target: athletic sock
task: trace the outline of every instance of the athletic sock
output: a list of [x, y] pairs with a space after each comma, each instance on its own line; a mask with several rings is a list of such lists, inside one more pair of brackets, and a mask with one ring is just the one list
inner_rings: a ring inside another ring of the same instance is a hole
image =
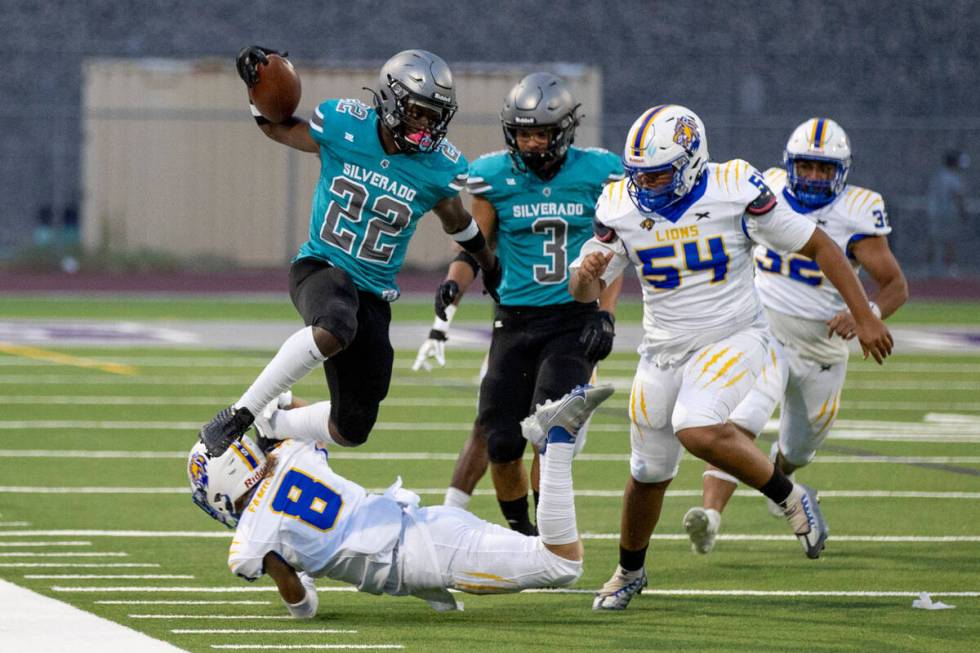
[[447, 506], [458, 507], [464, 509], [468, 507], [471, 499], [471, 495], [457, 488], [450, 486], [446, 491], [443, 505]]
[[778, 504], [782, 504], [789, 496], [793, 489], [793, 483], [778, 467], [774, 467], [774, 471], [772, 477], [758, 490], [772, 501]]
[[619, 553], [619, 566], [626, 572], [630, 572], [638, 570], [643, 567], [648, 546], [644, 546], [642, 549], [635, 551], [628, 550], [620, 546]]
[[517, 499], [508, 501], [498, 500], [502, 513], [511, 529], [527, 535], [532, 536], [537, 534], [535, 527], [530, 521], [528, 513], [528, 496], [525, 495]]
[[323, 401], [287, 410], [279, 410], [275, 411], [269, 421], [273, 436], [278, 439], [291, 438], [298, 440], [319, 442], [329, 444], [336, 444], [330, 435], [328, 424], [331, 406], [331, 401]]
[[571, 466], [574, 453], [574, 443], [559, 442], [551, 438], [549, 433], [549, 441], [546, 453], [541, 458], [540, 499], [537, 505], [537, 525], [543, 544], [560, 545], [573, 543], [579, 540], [577, 529]]
[[253, 415], [258, 415], [266, 405], [284, 391], [290, 388], [326, 359], [319, 350], [313, 337], [312, 327], [305, 327], [292, 335], [285, 341], [276, 354], [238, 401], [234, 404], [236, 408], [246, 407]]

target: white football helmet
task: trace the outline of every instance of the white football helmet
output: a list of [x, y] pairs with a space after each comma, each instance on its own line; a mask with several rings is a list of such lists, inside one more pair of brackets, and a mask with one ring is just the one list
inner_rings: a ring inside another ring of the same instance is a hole
[[[832, 202], [844, 189], [852, 160], [850, 143], [847, 134], [835, 121], [825, 118], [811, 118], [800, 125], [793, 131], [787, 143], [783, 159], [787, 174], [787, 189], [803, 205], [814, 208], [818, 208]], [[829, 180], [814, 179], [800, 176], [796, 173], [795, 163], [800, 160], [806, 160], [833, 163], [837, 169], [833, 178]]]
[[222, 455], [215, 458], [209, 457], [203, 443], [199, 442], [192, 448], [188, 460], [188, 475], [193, 495], [193, 501], [211, 517], [232, 529], [237, 525], [241, 512], [235, 508], [236, 502], [257, 484], [265, 475], [267, 459], [265, 455], [248, 436], [244, 436], [238, 441], [233, 443]]
[[[705, 128], [700, 118], [691, 110], [679, 105], [660, 105], [648, 109], [633, 124], [628, 133], [622, 157], [624, 168], [628, 176], [628, 192], [637, 208], [644, 213], [659, 211], [680, 200], [692, 190], [705, 169], [709, 158]], [[654, 188], [645, 187], [638, 182], [641, 175], [654, 175], [668, 170], [673, 173], [671, 182]]]

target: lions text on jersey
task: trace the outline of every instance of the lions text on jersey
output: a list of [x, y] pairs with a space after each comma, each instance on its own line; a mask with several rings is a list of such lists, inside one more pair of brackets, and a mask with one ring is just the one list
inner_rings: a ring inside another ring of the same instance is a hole
[[613, 257], [602, 278], [609, 283], [630, 264], [634, 264], [643, 289], [645, 335], [639, 351], [654, 357], [658, 364], [678, 362], [693, 351], [762, 321], [761, 306], [753, 286], [753, 240], [782, 251], [795, 251], [807, 243], [815, 228], [815, 223], [773, 210], [776, 202], [760, 174], [744, 160], [710, 163], [688, 195], [659, 214], [640, 212], [629, 196], [625, 180], [607, 186], [600, 198], [596, 211], [598, 234], [585, 245], [572, 267], [579, 266], [583, 257], [594, 251], [613, 252]]
[[503, 306], [548, 306], [574, 302], [567, 288], [567, 271], [569, 259], [574, 258], [591, 235], [595, 204], [604, 184], [622, 178], [622, 166], [618, 157], [603, 149], [570, 147], [558, 175], [545, 182], [531, 172], [514, 172], [511, 156], [505, 151], [485, 155], [471, 164], [467, 189], [472, 195], [484, 198], [494, 206], [498, 219], [498, 236], [497, 253], [501, 262], [503, 276], [498, 291]]
[[[755, 281], [762, 302], [768, 311], [775, 334], [782, 342], [792, 342], [816, 360], [839, 361], [847, 358], [846, 342], [838, 337], [828, 338], [825, 322], [847, 307], [835, 287], [827, 281], [815, 262], [808, 258], [782, 249], [759, 246], [754, 250], [758, 274]], [[864, 238], [888, 235], [891, 231], [882, 197], [878, 193], [858, 186], [850, 185], [832, 202], [820, 208], [810, 209], [802, 205], [785, 189], [786, 171], [781, 168], [770, 168], [765, 175], [766, 182], [781, 201], [775, 212], [816, 224], [848, 255], [856, 273], [860, 267], [849, 250], [853, 244]], [[782, 317], [800, 318], [795, 325]]]
[[312, 257], [325, 260], [347, 272], [358, 287], [390, 302], [400, 294], [394, 278], [403, 262], [409, 241], [421, 217], [442, 199], [453, 197], [465, 186], [467, 162], [460, 152], [445, 139], [435, 152], [389, 155], [384, 150], [378, 134], [378, 118], [375, 110], [356, 100], [327, 100], [318, 106], [310, 123], [310, 133], [320, 147], [321, 171], [312, 202], [309, 240], [301, 246], [297, 258]]

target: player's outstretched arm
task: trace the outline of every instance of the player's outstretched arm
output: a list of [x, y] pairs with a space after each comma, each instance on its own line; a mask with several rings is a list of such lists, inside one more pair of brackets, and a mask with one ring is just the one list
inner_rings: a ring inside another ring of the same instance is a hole
[[841, 250], [823, 230], [816, 228], [809, 240], [798, 252], [816, 262], [825, 276], [830, 280], [843, 298], [856, 322], [856, 333], [865, 357], [870, 354], [880, 365], [891, 352], [894, 344], [891, 334], [880, 318], [875, 315], [857, 276]]
[[[908, 285], [900, 266], [892, 253], [884, 236], [874, 236], [860, 240], [851, 247], [850, 253], [864, 268], [878, 287], [877, 297], [872, 304], [872, 310], [876, 307], [883, 321], [897, 311], [907, 300], [909, 296]], [[845, 339], [852, 339], [856, 334], [856, 323], [849, 310], [845, 309], [828, 321], [829, 334], [836, 334]]]
[[297, 573], [284, 559], [274, 552], [269, 552], [264, 557], [263, 562], [265, 571], [275, 582], [280, 595], [291, 615], [296, 618], [308, 619], [315, 616], [318, 608], [318, 598], [312, 577], [302, 572]]
[[[261, 115], [251, 102], [250, 107], [254, 119], [264, 134], [275, 141], [305, 152], [317, 153], [319, 149], [317, 144], [310, 135], [308, 121], [292, 116], [280, 123], [273, 123]], [[268, 64], [267, 55], [276, 54], [285, 57], [289, 54], [260, 46], [253, 45], [242, 48], [236, 59], [236, 68], [240, 77], [249, 89], [259, 81], [258, 64]]]

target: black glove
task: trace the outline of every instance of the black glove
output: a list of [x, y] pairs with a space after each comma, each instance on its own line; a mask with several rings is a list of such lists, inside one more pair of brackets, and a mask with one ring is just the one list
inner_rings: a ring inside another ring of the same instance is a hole
[[614, 324], [615, 320], [614, 316], [609, 312], [600, 310], [595, 313], [583, 330], [578, 342], [583, 345], [585, 356], [593, 363], [604, 359], [610, 354], [615, 336]]
[[495, 255], [494, 260], [494, 266], [490, 270], [482, 269], [483, 279], [484, 294], [489, 294], [493, 301], [498, 304], [501, 302], [497, 290], [502, 278], [502, 269], [499, 259]]
[[288, 52], [282, 52], [256, 45], [252, 45], [244, 48], [240, 51], [236, 59], [236, 67], [239, 75], [249, 88], [253, 86], [259, 81], [257, 66], [260, 63], [264, 65], [268, 64], [268, 60], [267, 55], [274, 54], [284, 57], [288, 57]]
[[453, 303], [460, 293], [460, 289], [458, 283], [453, 280], [445, 280], [437, 289], [435, 296], [435, 314], [442, 320], [448, 320], [445, 309]]

